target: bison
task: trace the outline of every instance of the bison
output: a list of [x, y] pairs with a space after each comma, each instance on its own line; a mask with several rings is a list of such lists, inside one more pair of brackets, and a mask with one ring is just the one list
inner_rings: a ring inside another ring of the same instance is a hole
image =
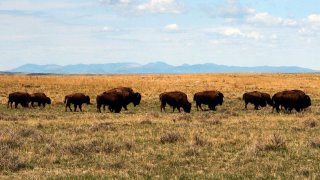
[[127, 110], [128, 110], [127, 107], [128, 104], [133, 103], [134, 106], [136, 106], [140, 104], [141, 98], [142, 98], [140, 93], [136, 92], [134, 92], [132, 88], [126, 87], [116, 87], [118, 88], [111, 89], [103, 93], [115, 93], [121, 96], [122, 96], [122, 101], [121, 103], [124, 109]]
[[24, 107], [29, 107], [29, 103], [31, 99], [31, 98], [30, 94], [29, 94], [25, 92], [12, 92], [14, 93], [10, 93], [8, 97], [8, 106], [7, 106], [9, 109], [9, 103], [12, 110], [12, 104], [15, 103], [15, 108], [19, 107], [18, 106], [18, 104], [20, 104]]
[[120, 113], [122, 107], [124, 102], [123, 97], [122, 95], [115, 92], [105, 92], [97, 96], [96, 100], [97, 106], [97, 111], [101, 113], [101, 106], [103, 106], [103, 110], [105, 110], [105, 106], [109, 106], [108, 107], [110, 111], [111, 112]]
[[188, 102], [187, 96], [185, 93], [178, 91], [174, 91], [172, 92], [165, 92], [160, 94], [159, 96], [161, 103], [161, 113], [163, 109], [165, 112], [165, 108], [166, 104], [168, 104], [173, 107], [173, 113], [176, 108], [177, 108], [180, 113], [180, 108], [182, 107], [185, 112], [190, 113], [191, 109], [191, 104], [192, 103]]
[[280, 112], [280, 106], [284, 107], [285, 110], [289, 112], [291, 112], [293, 108], [294, 109], [298, 112], [307, 108], [310, 106], [311, 106], [311, 101], [310, 96], [306, 95], [303, 91], [299, 90], [288, 90], [280, 92], [279, 92], [275, 94], [272, 98], [273, 104], [273, 111], [275, 108], [277, 112]]
[[202, 107], [201, 105], [203, 104], [208, 105], [209, 109], [214, 110], [215, 110], [217, 105], [221, 105], [223, 104], [223, 100], [224, 96], [221, 92], [217, 91], [204, 91], [202, 92], [198, 92], [194, 94], [194, 100], [196, 103], [197, 110], [199, 110], [199, 106], [202, 111], [203, 111]]
[[245, 102], [245, 109], [247, 109], [247, 105], [250, 103], [254, 104], [254, 109], [258, 110], [260, 105], [260, 107], [265, 107], [268, 103], [271, 107], [272, 105], [272, 103], [271, 96], [267, 93], [256, 91], [251, 91], [253, 92], [248, 92], [243, 94], [243, 98], [242, 98]]
[[82, 113], [82, 104], [85, 103], [89, 105], [90, 103], [91, 105], [90, 101], [90, 97], [82, 93], [73, 93], [75, 94], [70, 94], [66, 96], [65, 97], [64, 103], [66, 104], [65, 109], [66, 112], [67, 110], [68, 106], [71, 112], [72, 110], [70, 106], [72, 105], [70, 104], [74, 104], [74, 111], [76, 112], [77, 107], [78, 105], [80, 110]]
[[34, 107], [34, 103], [38, 103], [39, 108], [42, 105], [44, 108], [46, 104], [51, 104], [51, 99], [44, 94], [46, 93], [34, 93], [30, 95], [31, 97], [31, 106]]

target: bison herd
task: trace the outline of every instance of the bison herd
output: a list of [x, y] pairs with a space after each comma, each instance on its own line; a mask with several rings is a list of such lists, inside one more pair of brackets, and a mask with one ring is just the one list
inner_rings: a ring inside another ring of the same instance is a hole
[[[249, 103], [254, 104], [254, 109], [258, 110], [260, 106], [262, 108], [268, 105], [273, 106], [272, 113], [275, 108], [278, 113], [282, 109], [287, 112], [291, 112], [294, 108], [298, 112], [300, 112], [311, 106], [311, 99], [306, 93], [300, 90], [287, 90], [276, 93], [272, 97], [266, 93], [257, 91], [247, 92], [243, 94], [242, 98], [245, 103], [245, 108], [246, 110]], [[131, 102], [135, 106], [139, 105], [142, 97], [140, 93], [134, 92], [132, 88], [126, 87], [118, 87], [104, 92], [96, 96], [97, 112], [101, 112], [101, 107], [105, 111], [107, 105], [109, 112], [120, 113], [123, 107], [127, 111], [127, 107]], [[8, 95], [8, 108], [14, 104], [16, 109], [20, 103], [24, 107], [29, 107], [29, 103], [34, 108], [34, 103], [38, 103], [39, 107], [44, 107], [48, 104], [51, 104], [51, 99], [43, 93], [35, 93], [31, 94], [24, 92], [15, 92]], [[192, 105], [188, 100], [187, 94], [179, 91], [173, 91], [171, 92], [165, 92], [160, 94], [159, 97], [161, 104], [160, 108], [161, 112], [164, 111], [167, 104], [172, 107], [173, 113], [176, 109], [180, 112], [182, 107], [185, 113], [190, 113]], [[216, 110], [216, 105], [222, 105], [224, 100], [224, 96], [220, 91], [211, 91], [195, 92], [193, 100], [195, 101], [197, 110], [204, 110], [202, 107], [203, 104], [208, 106], [209, 110]], [[82, 104], [90, 104], [90, 97], [82, 93], [74, 93], [65, 96], [64, 100], [65, 106], [65, 111], [69, 110], [72, 111], [71, 104], [74, 106], [74, 111], [77, 111], [77, 106], [82, 112]]]

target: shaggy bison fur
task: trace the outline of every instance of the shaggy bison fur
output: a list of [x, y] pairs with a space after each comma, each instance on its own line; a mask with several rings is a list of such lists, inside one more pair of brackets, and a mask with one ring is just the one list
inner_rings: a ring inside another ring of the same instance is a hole
[[111, 89], [103, 93], [110, 93], [119, 94], [117, 95], [122, 96], [121, 101], [123, 102], [120, 102], [125, 110], [129, 110], [127, 108], [128, 104], [133, 103], [134, 107], [140, 104], [141, 98], [142, 98], [140, 93], [136, 92], [134, 92], [132, 88], [126, 87], [120, 87], [112, 89]]
[[182, 107], [185, 112], [190, 113], [191, 109], [191, 103], [188, 101], [187, 96], [185, 93], [178, 91], [174, 91], [172, 92], [165, 92], [160, 94], [159, 96], [161, 103], [161, 113], [163, 109], [165, 112], [165, 108], [166, 104], [169, 104], [173, 109], [173, 113], [176, 108], [177, 108], [180, 113], [180, 108]]
[[51, 99], [44, 94], [46, 93], [34, 93], [30, 95], [31, 97], [31, 106], [34, 107], [34, 103], [38, 103], [39, 108], [42, 104], [43, 108], [44, 106], [45, 108], [46, 104], [51, 104]]
[[247, 109], [247, 105], [250, 103], [254, 105], [254, 109], [258, 110], [260, 106], [261, 107], [266, 107], [266, 106], [268, 103], [271, 107], [272, 105], [272, 103], [271, 96], [267, 93], [257, 91], [253, 91], [251, 92], [247, 92], [243, 94], [243, 98], [242, 98], [245, 102], [245, 109]]
[[197, 110], [199, 110], [199, 108], [203, 111], [202, 107], [201, 105], [203, 104], [208, 105], [209, 109], [212, 110], [216, 110], [216, 106], [218, 105], [222, 105], [223, 104], [223, 100], [224, 96], [221, 92], [217, 91], [205, 91], [201, 92], [198, 92], [194, 94], [194, 100], [196, 103]]
[[109, 106], [108, 107], [110, 111], [111, 112], [120, 113], [121, 110], [124, 102], [123, 97], [122, 95], [115, 92], [105, 92], [97, 96], [96, 100], [97, 106], [97, 111], [101, 113], [101, 108], [103, 105], [103, 110], [105, 110], [105, 106]]
[[65, 109], [66, 112], [68, 107], [69, 108], [71, 112], [72, 111], [71, 106], [71, 104], [74, 104], [74, 111], [76, 112], [77, 107], [78, 105], [80, 110], [82, 113], [82, 104], [87, 103], [85, 104], [90, 104], [90, 97], [82, 93], [73, 93], [75, 94], [70, 94], [66, 96], [65, 97], [64, 103], [66, 104]]
[[277, 93], [272, 97], [273, 105], [273, 111], [275, 108], [277, 112], [280, 112], [280, 108], [278, 107], [282, 106], [286, 111], [290, 112], [294, 109], [298, 112], [307, 108], [310, 106], [311, 106], [311, 100], [310, 96], [306, 95], [303, 91], [299, 90], [285, 90], [287, 91], [282, 91]]
[[25, 92], [12, 92], [14, 93], [10, 93], [8, 97], [8, 106], [7, 106], [9, 109], [9, 104], [12, 110], [12, 104], [15, 103], [15, 108], [19, 107], [18, 106], [18, 104], [20, 104], [24, 107], [29, 107], [29, 105], [28, 105], [31, 99], [31, 98], [30, 94], [29, 94]]

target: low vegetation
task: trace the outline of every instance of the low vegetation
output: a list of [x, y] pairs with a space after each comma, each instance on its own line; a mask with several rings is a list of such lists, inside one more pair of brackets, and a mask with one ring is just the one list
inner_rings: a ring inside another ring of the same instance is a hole
[[[146, 178], [175, 179], [320, 179], [320, 128], [319, 124], [320, 106], [320, 74], [201, 74], [199, 75], [129, 75], [91, 76], [49, 76], [1, 75], [0, 83], [0, 178], [13, 179], [21, 178], [30, 179], [96, 179], [105, 178], [142, 179]], [[285, 89], [300, 89], [306, 91], [312, 97], [312, 107], [300, 113], [272, 113], [272, 107], [267, 107], [256, 111], [251, 104], [246, 111], [241, 99], [243, 92], [257, 90], [272, 94]], [[190, 114], [174, 112], [160, 112], [159, 93], [166, 91], [180, 90], [186, 93], [192, 103], [193, 93], [208, 89], [219, 90], [225, 95], [225, 102], [214, 111], [197, 111], [194, 102]], [[128, 86], [142, 94], [141, 104], [136, 107], [129, 105], [127, 111], [122, 111], [119, 115], [108, 112], [96, 113], [95, 96], [106, 90], [118, 86]], [[52, 104], [44, 108], [29, 108], [7, 109], [7, 95], [13, 91], [44, 92], [52, 99]], [[84, 112], [65, 112], [63, 102], [65, 94], [80, 92], [90, 95], [93, 105], [83, 105]]]

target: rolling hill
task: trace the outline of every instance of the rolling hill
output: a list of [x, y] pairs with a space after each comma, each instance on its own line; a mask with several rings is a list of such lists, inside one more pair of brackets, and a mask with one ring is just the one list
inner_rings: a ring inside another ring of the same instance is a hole
[[247, 67], [233, 66], [219, 65], [211, 63], [189, 65], [187, 64], [176, 66], [170, 65], [163, 62], [155, 62], [142, 65], [135, 63], [118, 63], [96, 64], [79, 64], [62, 66], [53, 64], [45, 65], [27, 64], [8, 71], [9, 72], [34, 73], [42, 73], [65, 74], [128, 74], [159, 73], [171, 73], [175, 74], [184, 73], [211, 73], [250, 72], [255, 72], [286, 73], [302, 73], [319, 72], [316, 70], [293, 66], [263, 66]]

